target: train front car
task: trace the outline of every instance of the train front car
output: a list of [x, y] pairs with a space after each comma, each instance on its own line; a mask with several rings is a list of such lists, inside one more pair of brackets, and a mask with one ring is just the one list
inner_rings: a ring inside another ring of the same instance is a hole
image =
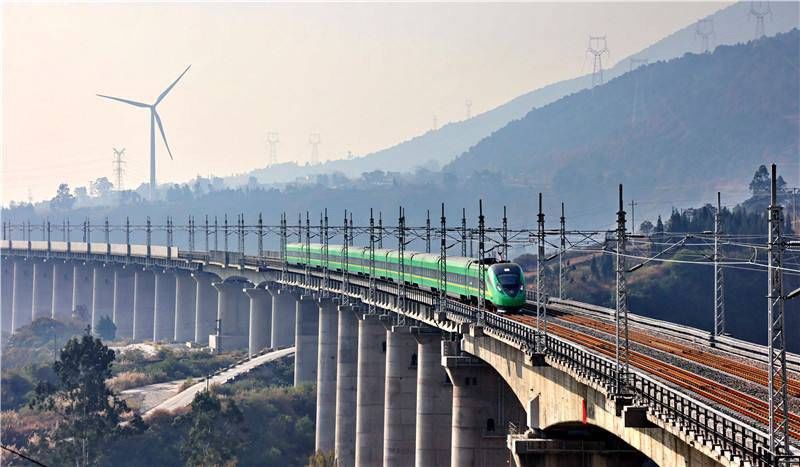
[[492, 303], [500, 313], [515, 312], [522, 308], [526, 302], [525, 286], [524, 275], [521, 267], [514, 263], [499, 263], [491, 265], [488, 269], [486, 279], [487, 283], [487, 289], [491, 290], [490, 299]]

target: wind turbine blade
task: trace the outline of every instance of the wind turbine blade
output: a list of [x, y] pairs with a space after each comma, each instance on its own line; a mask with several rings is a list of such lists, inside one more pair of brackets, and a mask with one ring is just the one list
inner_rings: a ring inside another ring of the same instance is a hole
[[162, 122], [158, 113], [154, 110], [153, 112], [159, 129], [166, 147], [171, 160], [172, 159], [173, 159], [170, 148], [168, 144], [164, 129], [163, 128]]
[[191, 68], [190, 64], [179, 77], [168, 87], [161, 93], [153, 105], [155, 106], [156, 105], [161, 102], [164, 98], [169, 92], [185, 74]]
[[151, 107], [150, 106], [150, 105], [143, 103], [131, 100], [116, 97], [98, 94], [95, 94], [98, 96], [104, 98], [121, 102], [138, 107], [147, 108]]

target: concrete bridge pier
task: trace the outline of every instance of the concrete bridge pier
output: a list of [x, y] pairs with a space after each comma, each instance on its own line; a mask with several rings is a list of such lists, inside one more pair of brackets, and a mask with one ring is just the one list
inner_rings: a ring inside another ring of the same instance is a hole
[[491, 367], [473, 358], [460, 356], [443, 358], [443, 363], [453, 386], [451, 441], [451, 466], [486, 466], [505, 465], [508, 454], [505, 444], [505, 427], [500, 426], [497, 415], [498, 391], [499, 384], [497, 375]]
[[318, 340], [316, 428], [315, 437], [315, 450], [330, 453], [334, 451], [336, 416], [336, 396], [338, 325], [338, 302], [330, 298], [320, 298], [318, 303], [319, 307]]
[[93, 268], [83, 263], [74, 263], [73, 274], [73, 292], [72, 313], [76, 314], [80, 319], [91, 320], [91, 315], [93, 295]]
[[53, 261], [52, 306], [52, 319], [67, 319], [71, 316], [71, 312], [73, 287], [73, 265], [68, 262], [58, 260]]
[[194, 339], [195, 326], [196, 282], [188, 271], [176, 270], [175, 306], [174, 313], [175, 325], [173, 338], [175, 342], [188, 342]]
[[32, 320], [44, 317], [48, 318], [52, 317], [53, 281], [53, 263], [45, 259], [33, 261], [33, 284], [32, 307]]
[[4, 332], [12, 333], [13, 303], [14, 275], [14, 265], [17, 261], [7, 256], [3, 261], [0, 261], [0, 329]]
[[408, 326], [393, 326], [387, 332], [387, 341], [384, 416], [384, 445], [383, 454], [385, 467], [394, 466], [399, 467], [413, 465], [415, 460], [416, 403], [417, 371], [417, 343]]
[[272, 321], [271, 338], [272, 346], [276, 348], [290, 346], [294, 345], [296, 314], [296, 293], [292, 290], [287, 288], [275, 287], [270, 286], [268, 289], [272, 296]]
[[362, 467], [376, 466], [383, 465], [384, 403], [386, 368], [386, 340], [387, 332], [382, 320], [378, 315], [367, 315], [361, 314], [358, 324], [358, 358], [356, 418], [355, 465]]
[[271, 338], [272, 302], [271, 296], [263, 286], [248, 288], [244, 289], [244, 293], [250, 298], [249, 321], [249, 337], [248, 341], [249, 351], [249, 355], [252, 356], [264, 349], [269, 347]]
[[208, 345], [209, 341], [209, 336], [215, 328], [215, 323], [218, 305], [218, 294], [216, 290], [212, 285], [215, 276], [211, 274], [198, 271], [191, 274], [196, 283], [195, 316], [195, 323], [194, 342], [201, 345]]
[[175, 275], [173, 271], [165, 270], [154, 272], [155, 280], [154, 326], [153, 333], [153, 338], [154, 342], [171, 342], [174, 337], [175, 323], [176, 281]]
[[130, 338], [133, 336], [134, 298], [134, 271], [129, 267], [115, 267], [114, 274], [114, 290], [113, 319], [117, 328], [116, 335], [120, 338]]
[[153, 271], [142, 269], [137, 269], [134, 275], [134, 304], [133, 327], [133, 340], [136, 342], [152, 339], [154, 326], [155, 286], [155, 279]]
[[108, 317], [110, 320], [113, 316], [113, 305], [114, 275], [113, 268], [104, 264], [95, 266], [93, 272], [92, 299], [92, 316], [91, 320], [92, 332], [97, 336], [97, 328], [102, 317]]
[[14, 267], [13, 308], [12, 327], [14, 331], [30, 323], [32, 316], [33, 278], [33, 262], [27, 259], [23, 259], [15, 262]]
[[299, 296], [296, 302], [295, 347], [294, 386], [298, 386], [307, 383], [315, 383], [317, 379], [319, 312], [319, 306], [314, 296], [309, 294]]
[[411, 329], [418, 345], [417, 391], [416, 408], [416, 436], [415, 465], [420, 466], [441, 467], [450, 466], [452, 411], [452, 385], [442, 364], [442, 334], [438, 329], [416, 327]]
[[218, 307], [217, 318], [220, 324], [219, 333], [209, 338], [211, 348], [220, 351], [247, 348], [249, 336], [249, 309], [250, 305], [248, 297], [243, 291], [248, 283], [242, 280], [233, 279], [220, 282], [214, 282], [212, 286], [218, 290]]
[[335, 439], [335, 456], [339, 467], [353, 467], [355, 463], [356, 407], [357, 379], [358, 335], [357, 315], [360, 311], [356, 305], [339, 305], [338, 341], [337, 356], [336, 414]]

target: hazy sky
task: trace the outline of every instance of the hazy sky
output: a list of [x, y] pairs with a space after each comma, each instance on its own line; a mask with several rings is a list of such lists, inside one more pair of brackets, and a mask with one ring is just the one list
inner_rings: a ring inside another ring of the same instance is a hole
[[307, 161], [310, 157], [309, 132], [321, 133], [320, 159], [341, 158], [349, 150], [358, 155], [387, 147], [431, 129], [435, 114], [440, 124], [465, 118], [465, 98], [472, 100], [472, 114], [481, 113], [535, 88], [590, 71], [585, 56], [588, 35], [607, 34], [612, 63], [727, 5], [723, 3], [649, 3], [407, 4], [103, 4], [43, 5], [5, 4], [2, 8], [3, 79], [2, 201], [44, 198], [52, 197], [59, 182], [67, 181], [73, 188], [103, 175], [112, 179], [112, 147], [126, 147], [127, 161], [126, 187], [134, 187], [148, 178], [149, 111], [94, 97], [98, 92], [150, 103], [189, 63], [193, 67], [158, 107], [175, 160], [171, 162], [160, 140], [157, 144], [158, 182], [184, 181], [198, 174], [227, 175], [266, 165], [266, 133], [280, 132], [279, 160]]

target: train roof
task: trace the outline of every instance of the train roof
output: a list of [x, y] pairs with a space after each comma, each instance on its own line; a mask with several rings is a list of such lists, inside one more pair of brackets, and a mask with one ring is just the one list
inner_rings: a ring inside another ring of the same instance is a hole
[[[410, 250], [406, 250], [404, 255], [408, 258], [414, 257], [414, 260], [435, 262], [439, 260], [440, 255]], [[447, 256], [447, 261], [448, 265], [466, 267], [468, 264], [476, 262], [476, 258], [465, 257], [461, 256]], [[375, 252], [376, 257], [384, 256], [397, 257], [398, 253], [396, 249], [377, 249], [376, 247]], [[329, 250], [339, 252], [342, 250], [343, 245], [339, 244], [328, 244]], [[348, 251], [353, 251], [366, 252], [369, 247], [359, 246], [351, 246]], [[304, 243], [296, 243], [288, 243], [287, 247], [302, 249], [306, 246]], [[322, 248], [321, 243], [311, 243], [312, 250]]]

